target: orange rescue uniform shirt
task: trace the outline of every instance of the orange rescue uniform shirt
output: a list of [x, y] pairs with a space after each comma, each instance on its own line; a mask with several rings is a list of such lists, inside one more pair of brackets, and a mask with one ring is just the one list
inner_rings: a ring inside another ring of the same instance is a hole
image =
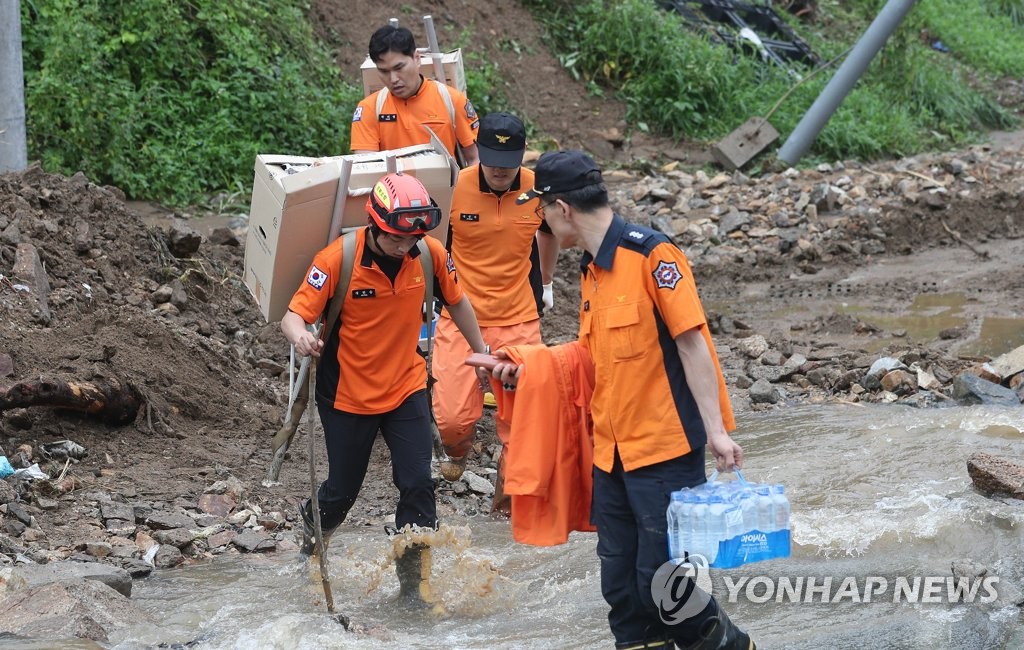
[[588, 347], [596, 370], [596, 386], [591, 405], [594, 427], [594, 465], [611, 473], [616, 447], [626, 472], [678, 457], [706, 445], [706, 431], [679, 358], [674, 337], [698, 327], [711, 352], [717, 376], [721, 414], [728, 432], [736, 428], [726, 387], [686, 256], [658, 231], [625, 222], [616, 214], [595, 258], [586, 252], [581, 260], [581, 300], [579, 341]]
[[351, 130], [351, 149], [356, 150], [382, 151], [429, 143], [431, 138], [422, 125], [428, 126], [438, 137], [454, 157], [456, 150], [456, 138], [464, 148], [474, 144], [479, 120], [472, 104], [463, 93], [449, 86], [456, 122], [454, 132], [447, 107], [437, 88], [438, 81], [424, 78], [418, 93], [408, 99], [399, 99], [389, 92], [380, 112], [376, 112], [377, 92], [370, 94], [359, 103], [353, 114]]
[[536, 249], [535, 234], [544, 222], [535, 212], [539, 198], [520, 206], [515, 204], [521, 187], [533, 187], [534, 171], [522, 167], [511, 187], [499, 197], [488, 187], [478, 164], [461, 171], [453, 193], [449, 222], [451, 254], [459, 270], [461, 284], [472, 300], [479, 324], [483, 327], [505, 326], [527, 322], [539, 318], [538, 301], [541, 291], [539, 255]]
[[[317, 370], [316, 394], [318, 399], [328, 400], [338, 410], [358, 414], [380, 414], [396, 409], [409, 395], [426, 387], [426, 363], [418, 351], [422, 305], [426, 286], [418, 248], [413, 248], [404, 259], [394, 282], [373, 262], [366, 241], [368, 227], [357, 232], [356, 258], [344, 303], [334, 330], [327, 337]], [[327, 309], [339, 281], [343, 240], [339, 238], [315, 255], [306, 277], [289, 304], [289, 309], [311, 324]], [[433, 237], [425, 237], [433, 262], [436, 294], [448, 305], [462, 300], [463, 292], [457, 281], [455, 266], [441, 243]]]

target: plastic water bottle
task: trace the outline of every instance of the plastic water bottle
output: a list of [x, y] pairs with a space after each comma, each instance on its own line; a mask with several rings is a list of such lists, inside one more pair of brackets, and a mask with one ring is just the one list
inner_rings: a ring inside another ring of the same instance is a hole
[[708, 551], [706, 556], [709, 564], [713, 563], [717, 556], [720, 542], [726, 539], [726, 512], [730, 506], [725, 501], [720, 494], [715, 493], [710, 496], [708, 502], [707, 533], [707, 540], [706, 547]]
[[783, 484], [776, 484], [771, 487], [773, 530], [787, 530], [790, 526], [789, 522], [790, 518], [791, 508], [789, 501], [785, 494]]
[[672, 559], [683, 559], [683, 553], [688, 545], [687, 539], [689, 535], [689, 520], [692, 513], [692, 502], [688, 490], [672, 492], [667, 514], [669, 554]]
[[757, 524], [756, 529], [764, 533], [768, 533], [774, 531], [774, 502], [768, 485], [758, 485], [756, 489]]
[[732, 539], [740, 535], [744, 532], [743, 527], [742, 501], [741, 493], [737, 490], [733, 490], [725, 500], [727, 506], [724, 515], [724, 540]]
[[702, 491], [696, 491], [690, 496], [693, 500], [692, 505], [688, 535], [690, 542], [690, 547], [683, 550], [690, 554], [699, 554], [707, 558], [709, 554], [707, 529], [708, 521], [709, 504], [707, 500], [707, 495]]
[[740, 493], [740, 499], [739, 503], [742, 517], [742, 533], [744, 533], [758, 529], [757, 495], [755, 491], [752, 487], [744, 487]]

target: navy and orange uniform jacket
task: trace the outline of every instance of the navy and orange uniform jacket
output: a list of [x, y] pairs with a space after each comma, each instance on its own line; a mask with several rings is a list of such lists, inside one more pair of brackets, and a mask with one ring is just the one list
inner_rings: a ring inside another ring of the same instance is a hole
[[535, 235], [539, 228], [548, 230], [542, 218], [535, 213], [538, 199], [522, 205], [515, 205], [521, 187], [533, 187], [534, 171], [522, 167], [511, 187], [499, 196], [490, 189], [479, 166], [475, 165], [461, 171], [453, 194], [449, 224], [449, 249], [458, 267], [463, 288], [470, 295], [479, 324], [483, 327], [497, 327], [529, 322], [540, 317], [542, 287], [538, 251]]
[[[357, 231], [356, 258], [346, 296], [337, 323], [327, 337], [317, 372], [316, 397], [331, 404], [338, 410], [358, 414], [380, 414], [396, 409], [409, 395], [426, 387], [426, 364], [418, 349], [422, 307], [426, 286], [418, 248], [414, 247], [404, 259], [394, 282], [373, 262], [366, 241], [368, 228]], [[343, 240], [339, 238], [315, 255], [306, 277], [289, 304], [289, 309], [311, 324], [327, 309], [339, 280]], [[441, 243], [433, 237], [425, 237], [433, 261], [435, 292], [446, 304], [455, 304], [463, 298], [463, 292], [457, 281], [455, 266]]]
[[686, 256], [660, 232], [626, 222], [616, 214], [595, 258], [586, 252], [581, 259], [581, 300], [579, 341], [589, 349], [595, 368], [596, 386], [591, 405], [594, 428], [594, 465], [611, 473], [616, 447], [626, 472], [677, 457], [706, 445], [706, 431], [678, 353], [674, 338], [696, 327], [704, 337], [713, 358], [717, 378], [721, 413], [727, 432], [736, 428], [726, 387]]

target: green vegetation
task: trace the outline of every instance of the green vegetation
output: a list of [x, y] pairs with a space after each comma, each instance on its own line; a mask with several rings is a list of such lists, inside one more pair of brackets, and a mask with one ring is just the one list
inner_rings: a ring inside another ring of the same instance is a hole
[[255, 153], [281, 152], [311, 155], [334, 154], [348, 150], [348, 114], [361, 96], [360, 89], [341, 82], [337, 68], [314, 37], [300, 0], [135, 0], [119, 2], [104, 0], [27, 0], [21, 3], [30, 156], [41, 160], [46, 169], [70, 174], [83, 170], [92, 181], [120, 186], [129, 196], [182, 205], [198, 203], [209, 193], [250, 187]]
[[[770, 117], [783, 136], [790, 132], [826, 84], [835, 68], [811, 78], [811, 69], [786, 70], [714, 43], [687, 27], [679, 16], [659, 10], [651, 0], [589, 0], [580, 4], [558, 0], [522, 0], [545, 25], [562, 61], [578, 78], [615, 93], [628, 105], [628, 120], [637, 127], [680, 137], [713, 140], [726, 135], [752, 115], [767, 116], [789, 89], [793, 91]], [[949, 0], [925, 0], [915, 8], [819, 135], [812, 153], [825, 158], [865, 158], [908, 154], [928, 148], [955, 144], [981, 130], [1010, 127], [1015, 119], [984, 91], [998, 75], [1024, 75], [1024, 31], [1012, 27], [1010, 7], [995, 8], [995, 4], [1021, 6], [1020, 0], [987, 0], [987, 4]], [[844, 55], [885, 3], [881, 0], [854, 0], [818, 4], [824, 15], [818, 25], [805, 26], [782, 14], [821, 57], [827, 60]], [[941, 40], [952, 48], [952, 54], [938, 53], [919, 37], [924, 33]], [[965, 64], [970, 66], [971, 86]]]
[[[30, 156], [54, 172], [85, 172], [93, 181], [120, 186], [129, 196], [181, 206], [244, 196], [251, 184], [254, 154], [278, 152], [328, 156], [348, 150], [349, 114], [361, 96], [361, 88], [345, 82], [324, 46], [316, 40], [306, 16], [309, 0], [23, 0], [21, 6]], [[596, 94], [615, 95], [627, 103], [629, 123], [636, 129], [706, 141], [722, 138], [753, 115], [768, 116], [785, 137], [828, 82], [834, 68], [813, 76], [810, 68], [785, 69], [736, 52], [692, 31], [675, 15], [659, 10], [653, 0], [522, 0], [550, 30], [543, 41], [553, 47], [563, 64]], [[992, 98], [1001, 77], [1024, 77], [1024, 0], [921, 0], [816, 140], [812, 157], [868, 159], [960, 144], [981, 130], [1010, 127], [1015, 119]], [[884, 5], [886, 0], [821, 0], [817, 20], [807, 25], [779, 10], [822, 59], [841, 59]], [[468, 92], [481, 115], [496, 110], [511, 110], [495, 65], [469, 49], [470, 33], [447, 26], [447, 41], [465, 49]], [[499, 46], [515, 51], [522, 46], [509, 35]], [[940, 39], [951, 51], [942, 54], [931, 47]]]

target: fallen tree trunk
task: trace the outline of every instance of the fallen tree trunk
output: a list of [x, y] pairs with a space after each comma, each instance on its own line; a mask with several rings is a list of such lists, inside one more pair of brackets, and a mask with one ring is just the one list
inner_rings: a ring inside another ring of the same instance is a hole
[[100, 383], [53, 380], [40, 380], [19, 382], [7, 388], [0, 388], [0, 412], [10, 409], [34, 406], [47, 406], [85, 412], [96, 417], [108, 425], [120, 426], [134, 422], [143, 400], [139, 392], [129, 384], [123, 384], [115, 379], [108, 379]]

